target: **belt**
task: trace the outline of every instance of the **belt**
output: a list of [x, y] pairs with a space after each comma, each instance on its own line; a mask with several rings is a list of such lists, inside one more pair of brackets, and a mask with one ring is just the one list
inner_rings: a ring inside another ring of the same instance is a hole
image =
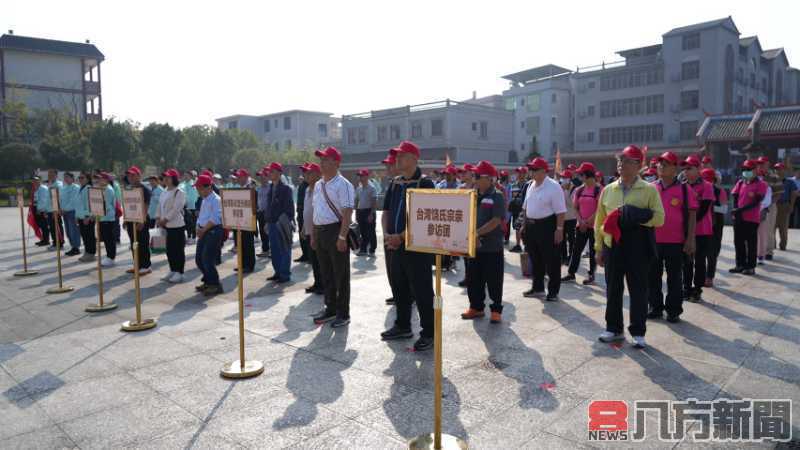
[[315, 228], [320, 229], [326, 229], [336, 227], [336, 228], [340, 228], [341, 226], [341, 222], [337, 222], [328, 224], [320, 225], [315, 225]]
[[527, 224], [535, 224], [547, 222], [552, 220], [556, 217], [555, 215], [551, 215], [546, 217], [542, 218], [535, 219], [526, 217], [525, 222]]

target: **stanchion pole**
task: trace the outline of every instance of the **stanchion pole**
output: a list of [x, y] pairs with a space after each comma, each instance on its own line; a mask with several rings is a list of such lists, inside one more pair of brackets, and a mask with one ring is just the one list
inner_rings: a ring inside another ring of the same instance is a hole
[[63, 283], [62, 269], [61, 254], [61, 237], [60, 220], [61, 222], [60, 210], [54, 210], [53, 212], [55, 228], [55, 242], [57, 258], [57, 263], [58, 281], [59, 283], [58, 287], [51, 288], [46, 291], [49, 294], [63, 293], [70, 292], [74, 290], [73, 286], [64, 286]]
[[433, 433], [419, 436], [410, 442], [408, 447], [412, 450], [431, 449], [439, 450], [444, 449], [453, 449], [466, 450], [468, 447], [466, 442], [452, 435], [442, 434], [442, 318], [443, 300], [441, 295], [442, 255], [435, 254], [435, 287], [434, 310], [434, 429]]
[[101, 259], [102, 249], [102, 243], [100, 231], [100, 217], [95, 218], [96, 257], [98, 280], [99, 302], [98, 304], [88, 305], [85, 309], [86, 312], [100, 312], [110, 310], [117, 308], [117, 306], [114, 302], [108, 303], [104, 303], [104, 291]]
[[25, 229], [24, 208], [24, 196], [22, 190], [18, 188], [17, 197], [20, 215], [23, 259], [23, 270], [14, 273], [14, 276], [22, 277], [27, 276], [35, 275], [39, 272], [35, 270], [28, 270]]
[[[141, 313], [141, 298], [140, 285], [139, 266], [138, 247], [140, 243], [138, 241], [138, 232], [137, 227], [139, 224], [135, 222], [129, 222], [129, 226], [131, 226], [133, 238], [133, 245], [132, 243], [134, 266], [135, 309], [136, 317], [135, 322], [127, 321], [122, 324], [121, 330], [130, 332], [147, 330], [154, 327], [158, 324], [155, 319], [148, 319], [142, 320]], [[141, 224], [143, 227], [147, 224]]]
[[221, 371], [221, 376], [235, 379], [248, 378], [260, 375], [264, 369], [263, 365], [260, 361], [254, 360], [247, 361], [245, 358], [245, 350], [244, 335], [245, 331], [244, 324], [244, 307], [243, 282], [242, 233], [246, 231], [240, 229], [236, 232], [237, 240], [237, 262], [238, 268], [237, 272], [238, 296], [239, 324], [239, 342], [240, 346], [239, 353], [240, 359], [225, 365]]

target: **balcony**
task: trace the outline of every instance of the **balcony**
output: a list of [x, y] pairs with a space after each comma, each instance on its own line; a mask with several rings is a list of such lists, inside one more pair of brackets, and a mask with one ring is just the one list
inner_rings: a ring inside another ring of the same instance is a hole
[[88, 95], [96, 95], [100, 94], [100, 83], [96, 81], [84, 81], [84, 86], [85, 90]]
[[98, 122], [102, 120], [102, 118], [100, 114], [94, 113], [96, 114], [88, 113], [86, 115], [86, 121], [91, 122]]

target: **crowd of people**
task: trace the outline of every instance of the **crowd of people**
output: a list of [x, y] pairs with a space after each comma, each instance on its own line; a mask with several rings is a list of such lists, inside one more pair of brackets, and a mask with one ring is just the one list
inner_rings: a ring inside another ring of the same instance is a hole
[[[636, 348], [645, 348], [646, 321], [664, 319], [675, 324], [681, 321], [684, 301], [701, 302], [704, 288], [713, 288], [726, 216], [731, 213], [737, 264], [729, 272], [753, 276], [758, 265], [772, 259], [776, 247], [786, 250], [789, 220], [799, 190], [796, 180], [786, 177], [786, 166], [763, 157], [741, 163], [741, 176], [729, 194], [709, 158], [692, 155], [682, 160], [669, 151], [646, 162], [646, 153], [632, 144], [617, 154], [617, 172], [607, 181], [590, 161], [553, 171], [546, 159], [537, 158], [509, 173], [486, 160], [460, 167], [450, 164], [426, 176], [419, 166], [420, 148], [407, 140], [391, 150], [383, 161], [389, 181], [381, 203], [367, 169], [360, 170], [356, 187], [339, 172], [342, 155], [334, 146], [315, 152], [318, 162], [307, 162], [300, 167], [303, 176], [296, 190], [287, 184], [283, 166], [275, 161], [256, 172], [254, 180], [246, 169], [234, 170], [228, 183], [210, 169], [179, 171], [173, 168], [143, 180], [142, 170], [132, 165], [119, 179], [105, 171], [65, 173], [60, 181], [56, 169], [48, 170], [47, 180], [33, 179], [31, 221], [41, 239], [36, 245], [55, 249], [56, 232], [63, 230], [70, 248], [63, 255], [78, 256], [81, 262], [95, 261], [97, 249], [94, 220], [99, 220], [100, 237], [106, 252], [101, 265], [114, 267], [121, 232], [122, 188], [142, 188], [147, 215], [146, 224], [124, 223], [130, 241], [138, 240], [139, 275], [151, 274], [151, 229], [164, 237], [169, 270], [162, 281], [183, 283], [186, 245], [196, 245], [195, 264], [203, 276], [196, 290], [209, 298], [223, 292], [218, 270], [225, 240], [233, 240], [232, 252], [237, 252], [235, 233], [241, 233], [241, 271], [254, 272], [257, 258], [271, 258], [273, 273], [267, 280], [277, 285], [290, 282], [294, 232], [298, 232], [301, 256], [294, 262], [312, 267], [313, 282], [305, 292], [324, 296], [324, 306], [313, 317], [314, 322], [340, 328], [350, 323], [350, 251], [361, 257], [376, 257], [378, 209], [382, 210], [381, 219], [386, 270], [392, 296], [385, 302], [396, 309], [394, 324], [380, 335], [383, 340], [412, 339], [411, 314], [415, 304], [422, 328], [413, 348], [419, 352], [433, 348], [433, 255], [406, 250], [405, 243], [407, 188], [472, 189], [477, 192], [476, 253], [473, 258], [444, 257], [445, 270], [454, 270], [463, 258], [464, 278], [458, 285], [465, 287], [469, 303], [461, 317], [467, 321], [484, 318], [488, 292], [490, 323], [502, 323], [505, 250], [522, 254], [523, 267], [528, 267], [533, 286], [522, 295], [558, 302], [561, 283], [575, 282], [584, 258], [588, 260], [582, 285], [594, 285], [597, 267], [604, 267], [606, 294], [606, 329], [599, 337], [600, 342], [624, 341], [623, 294], [626, 284], [630, 300], [629, 332]], [[220, 187], [255, 190], [257, 231], [225, 230], [222, 220]], [[104, 189], [105, 215], [96, 218], [89, 213], [89, 187]], [[59, 190], [60, 214], [55, 214], [49, 190]], [[666, 291], [661, 285], [666, 271]]]

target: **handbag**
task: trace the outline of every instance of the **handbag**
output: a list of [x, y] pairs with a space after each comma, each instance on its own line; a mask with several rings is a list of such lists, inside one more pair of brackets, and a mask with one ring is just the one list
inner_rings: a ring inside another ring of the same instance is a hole
[[[355, 251], [359, 250], [361, 246], [360, 237], [358, 230], [358, 225], [355, 223], [351, 223], [348, 230], [346, 240], [350, 250]], [[343, 220], [342, 215], [329, 198], [326, 188], [326, 183], [322, 181], [322, 188], [323, 194], [329, 207], [334, 213], [340, 222]]]

